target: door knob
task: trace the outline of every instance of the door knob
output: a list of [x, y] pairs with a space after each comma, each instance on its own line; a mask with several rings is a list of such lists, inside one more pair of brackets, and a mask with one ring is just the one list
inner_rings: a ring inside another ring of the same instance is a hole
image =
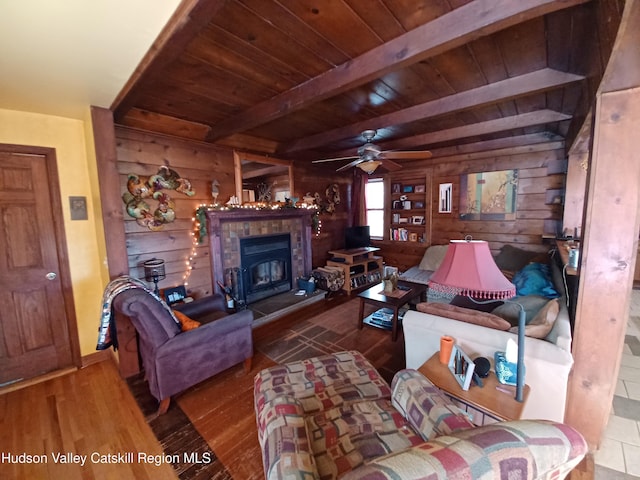
[[56, 279], [57, 278], [57, 274], [54, 272], [48, 272], [45, 277], [49, 280], [51, 281]]

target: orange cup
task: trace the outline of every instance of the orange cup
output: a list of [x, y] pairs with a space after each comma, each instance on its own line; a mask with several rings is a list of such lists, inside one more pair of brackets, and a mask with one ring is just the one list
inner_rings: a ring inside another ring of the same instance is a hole
[[440, 349], [439, 356], [440, 362], [444, 364], [448, 364], [450, 359], [451, 353], [454, 343], [454, 339], [451, 337], [446, 335], [441, 337], [440, 342]]

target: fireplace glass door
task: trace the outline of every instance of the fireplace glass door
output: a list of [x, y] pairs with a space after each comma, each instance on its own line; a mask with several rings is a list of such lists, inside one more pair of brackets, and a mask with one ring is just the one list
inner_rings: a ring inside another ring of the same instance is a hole
[[289, 234], [263, 236], [243, 238], [240, 239], [241, 267], [243, 277], [244, 295], [245, 302], [249, 304], [268, 297], [291, 290], [292, 286], [291, 275], [291, 250]]

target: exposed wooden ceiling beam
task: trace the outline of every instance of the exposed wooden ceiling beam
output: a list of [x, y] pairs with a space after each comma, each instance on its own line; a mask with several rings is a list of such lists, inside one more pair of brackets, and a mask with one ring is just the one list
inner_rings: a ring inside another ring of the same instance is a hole
[[[437, 143], [500, 132], [567, 120], [571, 120], [572, 116], [551, 110], [544, 109], [523, 114], [452, 128], [413, 136], [394, 141], [375, 144], [382, 150], [402, 150], [426, 146]], [[332, 156], [340, 157], [354, 154], [354, 149], [334, 152]]]
[[536, 133], [478, 142], [450, 147], [445, 147], [432, 150], [433, 157], [427, 160], [403, 162], [403, 167], [410, 168], [423, 168], [439, 163], [444, 163], [474, 160], [499, 156], [524, 154], [563, 148], [565, 143], [563, 138], [557, 135], [548, 133]]
[[135, 104], [138, 98], [142, 94], [141, 85], [148, 85], [149, 80], [158, 75], [183, 53], [189, 43], [202, 31], [225, 4], [229, 0], [183, 0], [171, 18], [114, 101], [111, 106], [115, 121], [119, 122], [122, 118]]
[[487, 151], [492, 152], [497, 150], [501, 151], [516, 148], [538, 148], [533, 146], [544, 144], [549, 144], [554, 145], [549, 148], [557, 148], [557, 143], [564, 143], [564, 138], [559, 135], [547, 132], [540, 132], [483, 141], [440, 148], [431, 150], [433, 156], [431, 160], [441, 159], [445, 157], [456, 157], [458, 158]]
[[369, 51], [277, 96], [256, 105], [214, 127], [207, 140], [212, 141], [270, 122], [285, 115], [341, 93], [393, 71], [460, 46], [475, 39], [546, 14], [583, 3], [589, 0], [566, 0], [561, 2], [553, 0], [476, 0]]
[[393, 125], [397, 125], [453, 113], [467, 109], [509, 100], [536, 93], [547, 91], [574, 82], [584, 80], [584, 76], [561, 72], [553, 69], [546, 68], [536, 71], [493, 83], [414, 106], [385, 115], [297, 140], [286, 145], [280, 146], [279, 153], [288, 153], [302, 150], [306, 150], [325, 145], [356, 135], [367, 129], [380, 129]]

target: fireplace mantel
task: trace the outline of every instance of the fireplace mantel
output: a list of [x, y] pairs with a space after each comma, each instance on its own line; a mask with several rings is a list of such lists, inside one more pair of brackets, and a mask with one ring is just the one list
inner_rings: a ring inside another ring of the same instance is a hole
[[298, 253], [301, 258], [296, 262], [291, 262], [294, 267], [293, 277], [310, 273], [312, 267], [311, 242], [311, 216], [317, 213], [315, 209], [294, 208], [272, 209], [233, 208], [223, 210], [213, 209], [207, 211], [208, 229], [211, 256], [213, 287], [215, 291], [220, 291], [219, 282], [225, 285], [224, 274], [225, 268], [239, 266], [239, 262], [235, 266], [235, 259], [239, 250], [239, 238], [288, 232], [292, 234], [292, 250]]

